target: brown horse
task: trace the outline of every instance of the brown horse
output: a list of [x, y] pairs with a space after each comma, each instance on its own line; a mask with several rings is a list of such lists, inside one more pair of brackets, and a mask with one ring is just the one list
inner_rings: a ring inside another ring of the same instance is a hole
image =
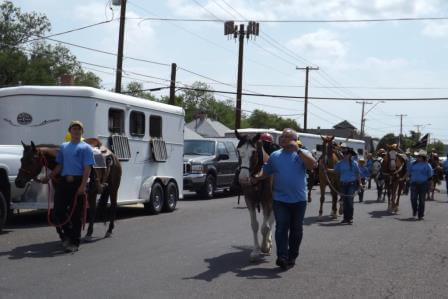
[[432, 152], [429, 156], [428, 162], [431, 166], [434, 172], [432, 177], [429, 181], [427, 197], [427, 200], [434, 200], [434, 192], [436, 191], [440, 192], [441, 191], [435, 187], [438, 185], [440, 185], [443, 180], [443, 170], [440, 164], [439, 158], [437, 154]]
[[[272, 249], [272, 236], [271, 231], [274, 223], [273, 208], [272, 185], [272, 177], [256, 182], [252, 178], [261, 170], [263, 163], [268, 160], [269, 155], [264, 151], [261, 140], [259, 142], [260, 134], [251, 139], [245, 135], [241, 136], [235, 129], [235, 134], [239, 141], [237, 148], [240, 160], [240, 171], [238, 179], [242, 189], [247, 207], [250, 215], [251, 223], [253, 234], [254, 246], [250, 256], [250, 261], [256, 261], [262, 254], [270, 254]], [[263, 213], [263, 222], [261, 227], [262, 239], [263, 237], [261, 248], [259, 243], [258, 236], [259, 222], [258, 224], [256, 209], [260, 210], [260, 206]]]
[[[323, 204], [325, 200], [325, 194], [326, 186], [328, 185], [330, 189], [332, 197], [332, 208], [331, 217], [336, 220], [338, 213], [337, 209], [338, 193], [336, 189], [339, 183], [338, 180], [338, 176], [334, 173], [329, 172], [328, 169], [333, 169], [338, 161], [342, 158], [339, 153], [337, 145], [333, 141], [335, 136], [321, 136], [323, 143], [323, 148], [321, 158], [320, 156], [321, 163], [319, 163], [319, 174], [320, 196], [320, 203], [319, 216], [322, 216], [323, 212]], [[343, 214], [342, 213], [342, 201], [339, 207], [339, 215]]]
[[[89, 224], [85, 240], [90, 241], [92, 237], [94, 220], [96, 215], [96, 199], [98, 194], [100, 194], [99, 206], [101, 211], [105, 211], [109, 197], [111, 201], [110, 210], [110, 222], [105, 237], [111, 237], [114, 226], [117, 204], [117, 195], [121, 180], [122, 171], [120, 163], [116, 156], [105, 148], [98, 139], [92, 138], [83, 140], [105, 154], [106, 164], [104, 168], [95, 168], [91, 171], [90, 182], [88, 188], [89, 216], [88, 218]], [[26, 145], [22, 143], [24, 150], [23, 156], [21, 160], [21, 167], [15, 182], [17, 187], [21, 188], [25, 187], [26, 183], [32, 180], [38, 181], [37, 178], [45, 167], [50, 171], [57, 167], [56, 158], [59, 152], [60, 147], [57, 145], [35, 145], [32, 141], [30, 145]], [[57, 184], [57, 180], [53, 183]]]
[[386, 155], [383, 160], [382, 165], [381, 171], [385, 179], [385, 188], [387, 192], [388, 200], [388, 211], [391, 213], [398, 213], [399, 204], [399, 200], [402, 192], [404, 188], [405, 180], [407, 175], [406, 162], [405, 158], [401, 155], [397, 147], [394, 143], [393, 145], [386, 145]]

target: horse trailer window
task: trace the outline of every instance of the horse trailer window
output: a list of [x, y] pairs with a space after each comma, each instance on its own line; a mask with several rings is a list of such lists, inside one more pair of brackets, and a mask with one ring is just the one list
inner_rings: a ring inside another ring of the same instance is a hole
[[357, 149], [358, 156], [359, 155], [363, 155], [363, 149]]
[[113, 109], [109, 109], [108, 122], [109, 131], [113, 133], [117, 133], [120, 134], [124, 133], [124, 111], [119, 109], [115, 109], [111, 108]]
[[141, 137], [145, 135], [145, 114], [142, 112], [136, 111], [132, 111], [130, 114], [130, 134], [133, 136], [139, 136]]
[[161, 138], [162, 136], [162, 118], [159, 116], [151, 115], [149, 120], [150, 126], [150, 137]]

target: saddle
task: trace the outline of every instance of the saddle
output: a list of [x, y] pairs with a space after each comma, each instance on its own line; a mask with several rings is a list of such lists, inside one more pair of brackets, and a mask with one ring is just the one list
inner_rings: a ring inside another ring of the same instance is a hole
[[109, 149], [102, 145], [102, 143], [97, 140], [93, 140], [97, 142], [88, 143], [92, 146], [94, 155], [94, 159], [93, 172], [92, 171], [94, 182], [94, 186], [91, 186], [99, 193], [103, 193], [104, 189], [108, 187], [107, 181], [109, 176], [110, 168], [113, 164], [115, 160], [111, 157], [113, 153]]

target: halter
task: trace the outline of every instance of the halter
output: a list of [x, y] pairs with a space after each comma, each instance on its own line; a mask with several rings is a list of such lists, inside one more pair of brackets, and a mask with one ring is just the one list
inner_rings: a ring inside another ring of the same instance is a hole
[[[48, 167], [48, 162], [43, 153], [40, 149], [36, 149], [38, 155], [37, 159], [42, 165], [45, 169], [47, 175]], [[20, 166], [19, 171], [23, 172], [28, 175], [31, 176], [30, 180], [36, 180], [36, 179], [40, 172], [38, 173], [34, 176], [32, 176], [32, 171], [29, 170], [22, 167], [21, 168]], [[33, 160], [35, 159], [33, 156]]]

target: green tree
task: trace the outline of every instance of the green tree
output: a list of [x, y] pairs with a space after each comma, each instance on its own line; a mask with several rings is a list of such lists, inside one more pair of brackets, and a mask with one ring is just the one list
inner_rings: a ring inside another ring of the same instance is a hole
[[276, 115], [272, 114], [256, 109], [252, 113], [247, 120], [250, 127], [257, 128], [274, 128], [278, 130], [282, 130], [285, 128], [291, 128], [299, 132], [300, 127], [295, 120], [287, 118], [283, 118]]
[[125, 89], [124, 93], [137, 97], [150, 100], [153, 101], [161, 101], [158, 99], [149, 92], [145, 91], [142, 83], [134, 81], [133, 81], [129, 83], [128, 83]]
[[386, 145], [395, 144], [399, 143], [398, 142], [398, 136], [397, 136], [392, 133], [387, 133], [389, 134], [384, 135], [380, 140], [377, 146], [377, 150], [381, 148], [385, 148]]
[[444, 153], [444, 143], [439, 140], [437, 140], [432, 143], [428, 144], [428, 152], [435, 152], [439, 155], [443, 155]]
[[[44, 40], [34, 40], [50, 31], [51, 27], [49, 20], [46, 16], [35, 12], [29, 13], [23, 13], [9, 1], [5, 1], [0, 6], [0, 85], [37, 84], [57, 84], [62, 75], [71, 75], [74, 79], [74, 84], [96, 87], [101, 87], [101, 79], [92, 72], [85, 72], [76, 58], [68, 49], [61, 45], [52, 45], [46, 44]], [[27, 42], [32, 42], [30, 46]]]

